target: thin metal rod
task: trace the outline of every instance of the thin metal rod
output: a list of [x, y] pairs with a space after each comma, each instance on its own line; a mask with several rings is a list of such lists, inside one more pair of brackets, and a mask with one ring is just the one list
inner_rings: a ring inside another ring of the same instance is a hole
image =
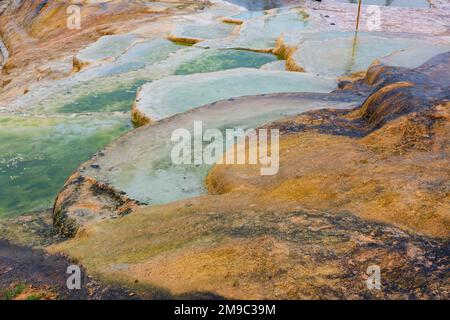
[[360, 30], [359, 29], [359, 25], [360, 19], [361, 8], [362, 0], [358, 0], [358, 11], [357, 18], [356, 31]]

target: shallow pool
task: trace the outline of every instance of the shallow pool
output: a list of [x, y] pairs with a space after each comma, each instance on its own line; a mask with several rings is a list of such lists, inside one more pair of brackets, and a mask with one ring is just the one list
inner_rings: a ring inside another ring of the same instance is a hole
[[[244, 7], [249, 10], [254, 11], [267, 10], [280, 7], [287, 5], [290, 2], [285, 0], [228, 0], [226, 1]], [[292, 4], [293, 2], [294, 1], [290, 1]]]
[[[371, 5], [388, 6], [407, 7], [426, 8], [430, 8], [431, 4], [426, 0], [362, 0], [362, 4], [365, 5]], [[357, 4], [359, 0], [335, 0], [333, 1], [348, 3], [352, 3]]]
[[95, 152], [130, 128], [129, 119], [104, 115], [100, 117], [36, 117], [0, 116], [0, 217], [14, 216], [28, 211], [51, 207], [58, 191], [71, 173], [84, 161], [90, 158]]
[[278, 60], [277, 57], [271, 54], [259, 53], [246, 50], [206, 50], [205, 53], [197, 57], [182, 64], [175, 72], [176, 75], [183, 75], [197, 73], [205, 73], [242, 67], [251, 68], [259, 68], [268, 63]]

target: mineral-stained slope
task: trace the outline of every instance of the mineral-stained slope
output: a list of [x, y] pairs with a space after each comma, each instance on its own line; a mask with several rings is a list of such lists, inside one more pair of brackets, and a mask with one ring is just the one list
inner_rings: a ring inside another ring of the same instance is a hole
[[[253, 96], [221, 101], [158, 121], [153, 124], [139, 128], [115, 141], [98, 153], [89, 161], [83, 164], [68, 180], [56, 199], [54, 208], [55, 224], [58, 231], [69, 236], [74, 235], [78, 228], [92, 219], [96, 220], [113, 215], [128, 213], [134, 208], [127, 205], [123, 207], [124, 203], [131, 204], [136, 200], [149, 204], [159, 204], [195, 196], [205, 193], [204, 180], [211, 165], [175, 165], [171, 159], [171, 152], [174, 145], [170, 138], [174, 130], [181, 128], [193, 132], [194, 121], [202, 122], [204, 130], [211, 128], [257, 127], [284, 116], [297, 114], [303, 111], [327, 107], [331, 103], [337, 108], [348, 108], [361, 102], [361, 97], [348, 92], [340, 92], [335, 94], [307, 93], [278, 94], [263, 96]], [[108, 190], [106, 193], [97, 191], [99, 185]]]
[[[176, 295], [194, 292], [207, 292], [228, 298], [252, 299], [330, 299], [393, 298], [397, 299], [420, 298], [449, 298], [448, 269], [448, 241], [436, 240], [410, 235], [390, 226], [365, 221], [349, 213], [334, 214], [316, 210], [305, 210], [301, 208], [277, 206], [262, 208], [258, 197], [249, 196], [241, 191], [225, 195], [202, 197], [169, 205], [145, 208], [121, 219], [107, 221], [91, 226], [76, 238], [51, 249], [64, 252], [78, 259], [92, 272], [104, 279], [120, 280], [132, 287], [137, 279], [141, 288], [159, 286]], [[366, 284], [367, 268], [374, 264], [381, 268], [382, 290], [368, 290]]]
[[225, 193], [237, 188], [264, 191], [260, 193], [261, 200], [280, 199], [313, 208], [335, 211], [349, 211], [362, 217], [395, 224], [404, 228], [434, 236], [448, 237], [450, 228], [450, 198], [449, 141], [450, 135], [449, 70], [450, 54], [446, 53], [435, 57], [425, 64], [415, 69], [387, 67], [380, 64], [372, 66], [364, 79], [346, 87], [370, 88], [371, 93], [361, 107], [350, 111], [325, 110], [303, 114], [274, 123], [269, 127], [278, 128], [284, 133], [281, 142], [281, 168], [279, 173], [272, 177], [260, 177], [257, 168], [219, 165], [212, 170], [207, 180], [211, 191], [217, 193]]
[[[368, 96], [359, 108], [351, 110], [325, 109], [288, 117], [265, 127], [281, 129], [279, 174], [272, 176], [260, 176], [259, 166], [216, 165], [209, 173], [207, 183], [210, 194], [165, 205], [142, 207], [126, 217], [87, 225], [75, 238], [55, 246], [50, 250], [67, 253], [83, 262], [89, 270], [106, 279], [118, 279], [132, 286], [136, 279], [141, 286], [162, 286], [174, 294], [205, 292], [228, 298], [449, 298], [448, 268], [449, 208], [449, 166], [450, 106], [448, 102], [449, 66], [450, 53], [435, 57], [420, 67], [411, 69], [374, 64], [363, 79], [352, 83], [341, 82], [342, 92], [355, 91]], [[373, 265], [380, 266], [383, 291], [369, 290], [366, 285], [367, 269]], [[149, 130], [150, 126], [139, 129]]]
[[[142, 128], [119, 139], [82, 166], [68, 181], [56, 201], [54, 210], [56, 226], [64, 234], [73, 235], [79, 227], [92, 218], [105, 215], [128, 213], [134, 208], [127, 205], [122, 212], [123, 204], [138, 201], [150, 204], [164, 203], [201, 194], [203, 190], [203, 180], [209, 167], [193, 165], [179, 166], [171, 164], [170, 156], [171, 148], [170, 135], [177, 127], [192, 130], [193, 121], [204, 121], [205, 128], [234, 126], [244, 123], [248, 126], [261, 125], [277, 118], [307, 109], [326, 107], [342, 108], [346, 102], [357, 101], [356, 93], [367, 98], [360, 108], [352, 111], [323, 111], [306, 114], [274, 124], [274, 128], [281, 128], [283, 132], [291, 133], [281, 140], [281, 172], [271, 177], [261, 177], [257, 166], [216, 166], [210, 173], [207, 180], [208, 189], [214, 193], [225, 193], [238, 188], [257, 191], [262, 200], [261, 205], [279, 200], [327, 210], [349, 210], [361, 216], [395, 224], [401, 227], [435, 236], [447, 236], [449, 218], [447, 149], [448, 67], [448, 54], [441, 54], [416, 69], [392, 67], [376, 64], [369, 69], [364, 79], [353, 83], [343, 81], [340, 85], [342, 89], [330, 95], [274, 95], [260, 98], [250, 97], [216, 103]], [[84, 187], [88, 184], [107, 186], [109, 193], [98, 193], [94, 187]], [[108, 199], [123, 199], [114, 205]]]

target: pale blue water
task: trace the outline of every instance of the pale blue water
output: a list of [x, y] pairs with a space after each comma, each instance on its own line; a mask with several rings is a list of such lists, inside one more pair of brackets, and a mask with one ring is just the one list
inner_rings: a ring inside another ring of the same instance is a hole
[[[428, 8], [430, 7], [430, 3], [428, 1], [424, 0], [362, 0], [362, 4], [365, 5], [371, 5], [388, 6], [407, 7]], [[348, 3], [352, 3], [357, 4], [359, 0], [335, 0], [333, 1]]]
[[239, 5], [248, 9], [248, 10], [255, 11], [267, 10], [275, 8], [281, 7], [287, 4], [287, 1], [281, 0], [227, 0], [228, 2]]
[[[288, 2], [281, 0], [227, 0], [228, 2], [239, 5], [248, 9], [248, 10], [255, 11], [266, 10], [281, 7], [286, 5], [291, 4], [295, 5], [295, 1]], [[430, 3], [425, 0], [362, 0], [362, 4], [365, 5], [393, 6], [403, 7], [407, 7], [430, 8]], [[357, 4], [359, 0], [333, 0], [338, 2], [353, 3]]]

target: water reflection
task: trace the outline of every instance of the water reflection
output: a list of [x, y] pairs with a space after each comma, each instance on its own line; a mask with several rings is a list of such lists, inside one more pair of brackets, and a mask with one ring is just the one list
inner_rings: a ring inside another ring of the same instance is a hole
[[281, 7], [290, 3], [292, 4], [293, 1], [283, 0], [227, 0], [228, 2], [239, 5], [248, 9], [248, 10], [255, 11], [267, 10], [275, 8]]
[[354, 36], [352, 44], [352, 53], [345, 71], [345, 75], [350, 75], [352, 72], [356, 63], [356, 54], [358, 50], [358, 43], [359, 45], [358, 36], [358, 32], [356, 29]]
[[[285, 6], [291, 4], [297, 4], [304, 1], [280, 0], [225, 0], [227, 1], [244, 7], [252, 11], [258, 11], [271, 9]], [[362, 0], [362, 5], [370, 5], [389, 6], [406, 7], [430, 8], [431, 4], [426, 0]], [[359, 0], [333, 0], [338, 2], [349, 3], [357, 4]]]
[[[408, 7], [428, 8], [432, 6], [431, 5], [427, 0], [362, 0], [362, 4], [365, 5], [372, 5], [387, 6]], [[334, 1], [340, 2], [357, 4], [359, 0], [336, 0]]]

